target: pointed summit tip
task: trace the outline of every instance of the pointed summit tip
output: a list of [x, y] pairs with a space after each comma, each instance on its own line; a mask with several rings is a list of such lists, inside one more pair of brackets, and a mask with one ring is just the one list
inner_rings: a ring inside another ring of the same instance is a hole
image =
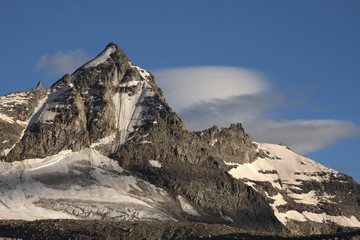
[[104, 51], [111, 49], [114, 51], [118, 52], [119, 53], [124, 53], [124, 51], [116, 44], [112, 42], [108, 43], [110, 44], [107, 44]]
[[120, 53], [120, 55], [124, 55], [126, 56], [125, 52], [115, 43], [113, 42], [111, 42], [107, 44], [104, 51], [111, 50], [115, 52]]
[[107, 44], [104, 50], [105, 51], [109, 51], [119, 53], [117, 54], [125, 56], [127, 57], [125, 53], [116, 43], [112, 42], [111, 42]]
[[98, 55], [94, 58], [88, 62], [84, 65], [82, 66], [85, 68], [94, 67], [105, 62], [110, 58], [111, 58], [115, 61], [124, 62], [128, 62], [130, 61], [124, 52], [124, 51], [119, 48], [115, 43], [111, 42], [112, 43], [107, 44], [106, 48]]
[[118, 45], [112, 42], [111, 42], [108, 44], [107, 45], [105, 49], [111, 48], [112, 47], [116, 47], [114, 48], [119, 49]]
[[43, 88], [41, 81], [39, 81], [37, 85], [36, 90], [44, 89]]

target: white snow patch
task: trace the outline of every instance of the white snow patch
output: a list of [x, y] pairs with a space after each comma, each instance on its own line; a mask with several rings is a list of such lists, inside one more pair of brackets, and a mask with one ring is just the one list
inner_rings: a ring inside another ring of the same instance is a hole
[[[228, 165], [237, 165], [228, 172], [235, 178], [240, 179], [247, 179], [255, 181], [266, 181], [271, 183], [276, 188], [280, 189], [289, 187], [295, 185], [301, 185], [301, 181], [317, 181], [321, 182], [325, 181], [329, 181], [331, 174], [336, 175], [337, 172], [318, 163], [310, 159], [301, 156], [281, 145], [269, 144], [263, 144], [257, 143], [260, 149], [270, 154], [270, 156], [266, 158], [259, 158], [251, 163], [240, 164], [236, 163], [225, 163]], [[282, 185], [280, 185], [279, 180], [280, 180]]]
[[162, 166], [162, 165], [159, 161], [155, 160], [149, 160], [150, 165], [157, 168], [161, 168]]
[[7, 95], [3, 96], [0, 96], [1, 107], [11, 107], [15, 105], [20, 105], [25, 104], [28, 102], [29, 98], [27, 92], [17, 92], [15, 93], [11, 93]]
[[134, 81], [130, 81], [125, 83], [120, 84], [120, 87], [130, 87], [137, 86], [137, 84], [141, 81], [137, 81], [133, 80]]
[[273, 202], [275, 203], [270, 204], [274, 211], [274, 215], [278, 218], [279, 221], [285, 225], [287, 221], [285, 217], [278, 211], [277, 207], [282, 205], [286, 205], [287, 203], [283, 198], [282, 194], [278, 193], [277, 195], [271, 197], [267, 196], [275, 201]]
[[178, 195], [178, 197], [177, 198], [183, 211], [188, 214], [195, 216], [200, 216], [200, 215], [182, 196]]
[[303, 222], [308, 220], [303, 216], [305, 215], [303, 215], [297, 211], [293, 210], [288, 211], [286, 213], [286, 217], [287, 219], [291, 219], [293, 220]]
[[226, 221], [233, 223], [234, 223], [234, 220], [230, 217], [222, 214], [222, 212], [220, 212], [220, 214], [221, 218], [225, 220]]
[[84, 65], [84, 69], [85, 68], [93, 67], [105, 62], [109, 57], [111, 53], [115, 52], [116, 51], [116, 47], [114, 46], [112, 46], [103, 51], [100, 55], [96, 57], [88, 63]]
[[357, 218], [353, 216], [349, 217], [341, 216], [333, 216], [325, 214], [326, 213], [319, 214], [308, 212], [303, 212], [302, 214], [308, 219], [311, 221], [322, 223], [320, 222], [334, 222], [341, 226], [350, 227], [360, 227], [360, 223]]
[[335, 196], [328, 195], [327, 193], [318, 193], [318, 194], [313, 190], [307, 193], [299, 194], [294, 193], [290, 193], [287, 195], [295, 199], [294, 201], [298, 203], [313, 205], [317, 205], [321, 202], [327, 202], [331, 203], [332, 202], [328, 199], [334, 198]]
[[284, 213], [275, 212], [275, 216], [285, 225], [289, 220], [300, 221], [300, 222], [311, 221], [321, 223], [333, 222], [341, 226], [348, 227], [360, 227], [360, 223], [357, 218], [353, 216], [349, 217], [343, 216], [334, 216], [328, 215], [324, 213], [319, 214], [317, 213], [313, 213], [305, 211], [301, 213], [298, 212], [294, 210], [291, 210]]
[[26, 127], [28, 123], [20, 120], [16, 120], [16, 123], [23, 126], [24, 127]]
[[0, 154], [0, 156], [5, 157], [11, 150], [11, 148], [7, 149], [4, 149]]
[[257, 188], [256, 190], [254, 186], [255, 186], [257, 185], [253, 182], [249, 181], [246, 182], [245, 183], [245, 184], [251, 187], [257, 191]]
[[131, 67], [136, 69], [144, 79], [147, 79], [150, 75], [150, 73], [144, 69], [139, 67], [140, 66], [137, 66], [133, 64], [130, 62], [129, 63]]
[[211, 139], [210, 145], [213, 146], [215, 145], [216, 142], [217, 144], [218, 140], [219, 139], [213, 139], [212, 141]]
[[270, 205], [273, 207], [281, 206], [282, 205], [286, 205], [287, 203], [284, 199], [282, 195], [283, 194], [278, 193], [278, 194], [272, 197], [269, 197], [274, 200], [274, 203]]
[[144, 117], [143, 114], [147, 109], [147, 107], [141, 105], [142, 101], [147, 97], [152, 97], [154, 94], [150, 85], [145, 81], [143, 83], [140, 91], [131, 96], [127, 93], [123, 93], [119, 92], [115, 93], [113, 97], [113, 101], [115, 106], [117, 122], [117, 126], [120, 133], [120, 144], [122, 144], [126, 141], [129, 134], [135, 130], [135, 126], [140, 126], [147, 117]]
[[13, 124], [14, 122], [13, 118], [6, 115], [2, 113], [0, 113], [0, 120], [2, 120], [10, 123]]
[[97, 142], [90, 145], [92, 146], [89, 147], [93, 148], [101, 145], [105, 145], [110, 144], [114, 141], [116, 137], [116, 133], [114, 133], [101, 139]]
[[[360, 227], [360, 222], [353, 216], [349, 217], [341, 216], [331, 216], [324, 213], [321, 214], [313, 213], [305, 211], [301, 213], [297, 211], [293, 210], [288, 211], [284, 213], [278, 211], [277, 207], [282, 205], [286, 205], [287, 203], [283, 198], [283, 197], [279, 192], [277, 195], [269, 198], [275, 200], [274, 203], [270, 204], [274, 211], [274, 214], [277, 218], [282, 224], [286, 225], [289, 220], [300, 221], [300, 222], [311, 221], [315, 222], [324, 223], [328, 221], [336, 223], [342, 226], [353, 227]], [[314, 196], [312, 192], [309, 192], [308, 196], [312, 196], [308, 198], [312, 199], [311, 197]], [[312, 202], [307, 204], [312, 204], [313, 202], [312, 200], [306, 199]]]

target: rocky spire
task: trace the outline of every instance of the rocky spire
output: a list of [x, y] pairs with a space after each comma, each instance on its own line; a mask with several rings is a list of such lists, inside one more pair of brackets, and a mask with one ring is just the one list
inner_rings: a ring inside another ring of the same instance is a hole
[[44, 88], [43, 87], [41, 81], [39, 81], [37, 85], [36, 90], [40, 90]]
[[67, 84], [65, 85], [70, 86], [72, 78], [72, 76], [68, 73], [64, 75], [62, 79], [63, 79], [63, 81]]

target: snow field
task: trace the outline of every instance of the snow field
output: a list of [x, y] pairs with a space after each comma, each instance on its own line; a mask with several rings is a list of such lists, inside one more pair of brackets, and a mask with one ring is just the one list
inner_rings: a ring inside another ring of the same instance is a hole
[[185, 199], [181, 196], [179, 194], [177, 198], [180, 204], [181, 208], [184, 212], [194, 216], [200, 216], [200, 215]]
[[[136, 178], [123, 170], [115, 161], [104, 156], [94, 149], [88, 148], [78, 152], [63, 151], [58, 154], [41, 159], [30, 159], [9, 163], [0, 161], [0, 219], [19, 219], [32, 220], [44, 218], [79, 218], [76, 214], [69, 213], [65, 210], [74, 208], [74, 213], [79, 212], [78, 207], [84, 205], [84, 209], [80, 210], [81, 214], [92, 214], [98, 218], [103, 205], [114, 204], [114, 211], [107, 210], [105, 218], [111, 218], [133, 220], [145, 219], [160, 220], [175, 220], [153, 206], [170, 200], [166, 192], [150, 184]], [[150, 198], [143, 193], [144, 185], [147, 190], [158, 192], [156, 198]], [[65, 204], [66, 209], [62, 209], [59, 205], [50, 204], [44, 206], [38, 203], [52, 201]], [[140, 193], [140, 195], [134, 194], [134, 191]], [[120, 205], [124, 207], [120, 209]], [[140, 187], [139, 182], [142, 182]]]
[[[335, 197], [322, 192], [310, 191], [306, 193], [295, 193], [291, 190], [302, 191], [301, 186], [303, 181], [313, 181], [324, 182], [329, 181], [331, 176], [337, 176], [337, 172], [318, 163], [310, 159], [301, 156], [281, 145], [257, 143], [258, 149], [263, 151], [269, 156], [265, 158], [257, 158], [254, 162], [242, 164], [225, 162], [228, 165], [234, 166], [228, 173], [237, 179], [244, 179], [246, 184], [253, 187], [256, 191], [256, 182], [270, 182], [274, 188], [281, 190], [285, 190], [285, 194], [297, 203], [301, 204], [316, 205], [322, 202], [327, 202], [331, 203], [331, 199]], [[274, 202], [270, 205], [273, 209], [275, 215], [281, 223], [285, 225], [290, 220], [298, 221], [302, 222], [307, 221], [320, 222], [334, 222], [342, 226], [351, 227], [360, 227], [360, 222], [353, 216], [349, 217], [343, 216], [331, 216], [324, 213], [299, 212], [294, 210], [280, 213], [276, 207], [287, 204], [280, 192], [277, 195], [270, 197]]]

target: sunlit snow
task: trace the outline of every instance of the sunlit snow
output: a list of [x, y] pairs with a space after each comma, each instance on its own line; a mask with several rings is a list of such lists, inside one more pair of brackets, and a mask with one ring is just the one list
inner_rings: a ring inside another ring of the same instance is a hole
[[198, 216], [200, 216], [200, 214], [188, 203], [187, 202], [182, 196], [178, 195], [177, 199], [178, 199], [182, 210], [187, 213], [191, 215]]
[[96, 66], [104, 62], [109, 58], [110, 54], [116, 51], [116, 47], [114, 46], [112, 46], [103, 51], [100, 55], [96, 57], [84, 66], [84, 68], [87, 68]]
[[149, 160], [150, 165], [157, 168], [161, 168], [162, 166], [162, 165], [159, 161], [153, 160]]
[[[272, 186], [285, 194], [289, 197], [293, 199], [296, 203], [310, 205], [317, 205], [322, 202], [332, 203], [331, 199], [335, 197], [322, 192], [309, 191], [304, 193], [292, 192], [292, 190], [297, 191], [302, 191], [301, 186], [304, 181], [312, 181], [325, 182], [329, 181], [332, 176], [337, 176], [338, 172], [324, 166], [310, 159], [301, 156], [292, 151], [285, 146], [272, 144], [256, 143], [258, 146], [258, 151], [264, 151], [268, 156], [264, 158], [257, 158], [254, 162], [242, 164], [227, 162], [224, 163], [233, 167], [228, 173], [235, 178], [245, 180], [245, 183], [257, 190], [256, 186], [256, 182], [269, 182]], [[290, 220], [298, 221], [302, 222], [306, 221], [323, 222], [329, 221], [334, 222], [342, 226], [353, 227], [360, 227], [360, 222], [353, 216], [349, 217], [343, 216], [331, 216], [324, 213], [299, 212], [294, 210], [290, 210], [285, 212], [279, 212], [278, 207], [287, 204], [280, 192], [274, 196], [266, 196], [275, 201], [269, 205], [273, 208], [275, 216], [285, 225]]]
[[[170, 198], [165, 192], [155, 186], [138, 179], [132, 176], [121, 168], [115, 161], [108, 158], [93, 149], [87, 149], [77, 152], [63, 151], [58, 154], [41, 159], [30, 159], [9, 163], [0, 161], [0, 219], [20, 219], [31, 220], [45, 218], [78, 218], [128, 220], [153, 220], [176, 221], [156, 207], [160, 202], [168, 202]], [[148, 195], [144, 197], [143, 191], [149, 193], [153, 192], [154, 198]]]
[[154, 92], [153, 92], [151, 87], [146, 81], [142, 82], [141, 90], [133, 95], [131, 95], [125, 92], [125, 93], [118, 92], [114, 94], [113, 98], [113, 102], [115, 106], [116, 114], [117, 126], [120, 133], [120, 143], [124, 143], [128, 137], [129, 133], [133, 132], [135, 126], [140, 126], [146, 118], [144, 118], [143, 114], [147, 109], [147, 107], [141, 104], [146, 97], [150, 97], [154, 96]]

